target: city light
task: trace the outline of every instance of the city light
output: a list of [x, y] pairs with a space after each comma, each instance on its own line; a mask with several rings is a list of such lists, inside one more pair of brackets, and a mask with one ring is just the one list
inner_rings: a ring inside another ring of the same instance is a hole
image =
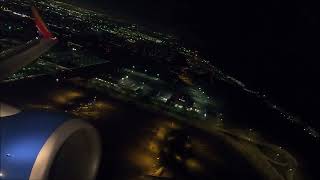
[[[0, 47], [9, 50], [2, 53], [0, 59], [9, 53], [11, 59], [10, 49], [16, 50], [24, 44], [27, 48], [34, 43], [42, 43], [49, 39], [37, 34], [36, 27], [30, 14], [30, 4], [38, 7], [48, 27], [59, 40], [55, 47], [35, 58], [33, 63], [23, 67], [6, 77], [1, 85], [2, 99], [21, 104], [21, 108], [67, 114], [75, 118], [89, 120], [101, 133], [103, 142], [109, 156], [117, 160], [129, 159], [130, 163], [119, 161], [116, 167], [129, 166], [122, 169], [131, 169], [120, 175], [128, 173], [151, 176], [162, 179], [162, 175], [169, 175], [172, 180], [176, 174], [202, 176], [212, 175], [212, 167], [223, 165], [221, 172], [232, 172], [234, 167], [246, 168], [249, 163], [253, 174], [257, 171], [263, 175], [285, 179], [303, 176], [299, 170], [301, 165], [291, 152], [295, 150], [287, 143], [272, 144], [273, 136], [280, 136], [281, 140], [291, 137], [289, 133], [295, 133], [293, 137], [300, 137], [305, 144], [320, 138], [320, 134], [317, 128], [311, 127], [312, 123], [303, 120], [304, 116], [287, 111], [285, 103], [279, 104], [273, 102], [271, 97], [263, 92], [264, 87], [254, 87], [254, 81], [245, 78], [243, 82], [236, 78], [245, 77], [239, 72], [228, 72], [238, 77], [234, 78], [222, 70], [231, 71], [233, 67], [223, 67], [226, 63], [214, 60], [215, 55], [207, 52], [204, 45], [197, 49], [197, 44], [202, 42], [195, 39], [197, 43], [193, 44], [183, 42], [186, 37], [167, 33], [122, 20], [83, 7], [58, 1], [42, 0], [31, 3], [26, 0], [10, 0], [0, 6], [1, 18], [7, 20], [0, 25], [0, 32], [5, 37], [0, 39]], [[8, 178], [12, 173], [5, 167], [1, 167], [0, 179]], [[8, 159], [16, 160], [19, 154], [9, 151], [13, 154], [5, 154]], [[241, 157], [233, 159], [234, 166], [227, 166], [230, 157]], [[269, 128], [271, 137], [264, 138]], [[223, 56], [225, 51], [219, 51], [217, 57]], [[16, 91], [9, 92], [6, 88], [13, 89], [18, 87]], [[19, 93], [11, 97], [4, 94]], [[290, 131], [287, 127], [293, 126], [294, 130]], [[220, 42], [216, 42], [212, 47], [216, 47]], [[25, 140], [34, 136], [24, 136]], [[26, 42], [27, 37], [31, 37], [30, 41]], [[282, 141], [296, 143], [299, 141]], [[24, 84], [32, 84], [20, 88]], [[113, 142], [112, 138], [120, 140]], [[166, 126], [164, 122], [170, 122]], [[243, 161], [247, 161], [243, 166]]]

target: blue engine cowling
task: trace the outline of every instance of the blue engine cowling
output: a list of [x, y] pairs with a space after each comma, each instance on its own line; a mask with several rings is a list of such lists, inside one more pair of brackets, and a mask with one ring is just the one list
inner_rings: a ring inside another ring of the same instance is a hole
[[67, 115], [63, 113], [43, 112], [34, 111], [22, 112], [17, 114], [5, 117], [1, 117], [0, 122], [0, 180], [40, 180], [44, 179], [61, 180], [71, 180], [69, 179], [85, 180], [94, 179], [97, 171], [101, 154], [101, 145], [96, 130], [90, 125], [83, 121], [71, 118]]

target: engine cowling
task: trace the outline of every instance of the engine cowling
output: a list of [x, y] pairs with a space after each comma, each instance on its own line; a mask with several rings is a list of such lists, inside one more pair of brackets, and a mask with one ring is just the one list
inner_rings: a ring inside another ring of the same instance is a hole
[[63, 113], [43, 112], [33, 111], [21, 112], [12, 116], [1, 117], [0, 122], [0, 179], [7, 180], [68, 180], [72, 179], [81, 180], [90, 180], [95, 178], [98, 168], [101, 155], [101, 146], [97, 132], [92, 126], [82, 120], [74, 119]]

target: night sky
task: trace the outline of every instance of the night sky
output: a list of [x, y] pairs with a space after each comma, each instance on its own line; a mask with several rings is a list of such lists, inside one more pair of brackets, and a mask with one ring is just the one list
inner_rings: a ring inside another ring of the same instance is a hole
[[302, 0], [290, 1], [271, 0], [257, 1], [215, 1], [195, 0], [71, 0], [74, 2], [108, 11], [131, 21], [146, 25], [155, 29], [161, 29], [176, 34], [185, 45], [191, 47], [199, 49], [202, 54], [213, 59], [212, 63], [254, 88], [262, 90], [270, 94], [281, 104], [314, 124], [319, 127], [319, 122], [313, 121], [318, 103], [318, 93], [315, 88], [319, 81], [317, 63], [320, 59], [319, 46], [319, 35], [320, 31], [319, 24], [320, 19], [318, 7], [314, 4]]

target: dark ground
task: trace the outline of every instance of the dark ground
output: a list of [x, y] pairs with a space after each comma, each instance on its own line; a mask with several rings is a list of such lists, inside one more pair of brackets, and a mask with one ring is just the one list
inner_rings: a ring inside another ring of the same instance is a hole
[[[213, 178], [226, 179], [234, 179], [240, 176], [245, 176], [249, 180], [253, 180], [261, 178], [250, 164], [234, 150], [228, 145], [220, 139], [209, 134], [199, 129], [188, 126], [172, 118], [140, 108], [132, 104], [123, 103], [116, 100], [104, 97], [98, 94], [92, 94], [98, 96], [99, 99], [111, 105], [113, 110], [107, 111], [97, 119], [86, 119], [97, 128], [102, 140], [103, 154], [100, 168], [97, 179], [137, 179], [142, 176], [151, 174], [149, 170], [154, 166], [158, 167], [165, 166], [169, 176], [175, 179], [209, 179]], [[54, 78], [46, 77], [41, 77], [34, 80], [24, 80], [14, 83], [0, 84], [0, 91], [3, 96], [0, 99], [2, 101], [16, 105], [26, 110], [32, 105], [53, 105], [55, 111], [64, 111], [65, 105], [55, 103], [56, 95], [63, 91], [76, 90], [75, 86], [69, 83], [56, 83]], [[182, 163], [178, 163], [174, 157], [179, 154], [183, 159], [190, 159], [197, 158], [201, 166], [201, 170], [191, 171]], [[191, 141], [201, 144], [200, 149], [196, 151], [185, 152], [185, 138], [189, 136]], [[165, 129], [168, 133], [165, 137], [175, 137], [175, 140], [169, 142], [161, 141], [157, 138], [159, 129]], [[150, 152], [149, 146], [153, 141], [159, 148], [160, 152]], [[179, 125], [180, 129], [170, 129], [167, 125], [173, 124]], [[89, 98], [84, 98], [74, 101], [80, 104], [84, 102]], [[165, 155], [163, 150], [166, 146], [169, 150]], [[84, 91], [87, 97], [91, 97], [90, 92]]]
[[[106, 102], [111, 103], [115, 110], [106, 113], [105, 117], [91, 121], [99, 130], [102, 136], [104, 152], [99, 178], [128, 179], [129, 176], [145, 175], [146, 171], [139, 166], [135, 166], [135, 162], [140, 162], [133, 157], [139, 157], [148, 154], [145, 150], [148, 143], [153, 137], [154, 131], [160, 127], [162, 122], [175, 122], [173, 119], [138, 108], [134, 105], [126, 104], [106, 98]], [[243, 95], [238, 91], [220, 86], [221, 90], [217, 89], [218, 94], [222, 92], [230, 95], [222, 98], [225, 102], [225, 107], [226, 119], [236, 126], [244, 129], [251, 128], [256, 129], [266, 139], [270, 142], [280, 145], [288, 150], [298, 159], [300, 168], [313, 179], [317, 176], [317, 165], [319, 161], [318, 150], [314, 140], [305, 134], [302, 130], [291, 125], [284, 121], [280, 121], [278, 115], [271, 112], [258, 102]], [[0, 84], [0, 91], [3, 96], [0, 99], [2, 101], [16, 105], [24, 106], [28, 104], [52, 104], [52, 93], [60, 89], [74, 89], [73, 85], [55, 83], [54, 78], [45, 78], [33, 80], [23, 80], [18, 82], [5, 84]], [[218, 176], [234, 179], [227, 175], [230, 168], [235, 170], [233, 175], [244, 175], [253, 179], [257, 179], [257, 175], [249, 170], [250, 166], [234, 153], [233, 150], [224, 147], [222, 142], [207, 134], [197, 129], [185, 127], [186, 131], [191, 138], [197, 139], [201, 139], [206, 142], [206, 151], [212, 153], [218, 153], [217, 157], [223, 158], [225, 162], [233, 161], [232, 166], [228, 162], [224, 167], [214, 162], [206, 162], [208, 158], [204, 158], [203, 164], [209, 163], [205, 167], [220, 167]], [[184, 169], [177, 169], [178, 176], [185, 180], [188, 176], [195, 178], [186, 173]], [[217, 174], [212, 174], [207, 169], [204, 174], [196, 174], [196, 177], [210, 177]], [[180, 167], [171, 162], [172, 167]], [[242, 167], [240, 172], [236, 171], [238, 167]], [[137, 153], [129, 154], [136, 151], [141, 153]], [[38, 87], [36, 90], [32, 87]]]
[[151, 1], [147, 0], [97, 0], [93, 1], [81, 0], [66, 0], [96, 9], [105, 10], [130, 21], [145, 25], [156, 30], [168, 31], [178, 35], [185, 45], [200, 50], [201, 54], [212, 59], [212, 63], [243, 82], [252, 88], [261, 90], [272, 96], [278, 103], [319, 129], [320, 123], [316, 118], [319, 96], [316, 89], [318, 80], [317, 74], [319, 55], [318, 51], [319, 33], [319, 13], [315, 3], [300, 0], [294, 1], [283, 0], [259, 1], [238, 1], [174, 0]]

